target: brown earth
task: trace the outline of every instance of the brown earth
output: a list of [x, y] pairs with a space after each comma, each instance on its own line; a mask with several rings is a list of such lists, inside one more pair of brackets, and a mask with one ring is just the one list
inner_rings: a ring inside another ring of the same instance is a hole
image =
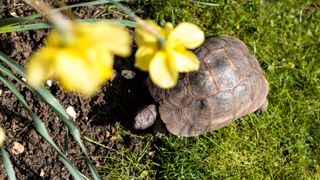
[[[133, 66], [133, 58], [123, 59], [116, 57], [115, 64], [116, 76], [112, 81], [102, 87], [98, 95], [92, 98], [85, 99], [76, 94], [68, 93], [60, 89], [56, 81], [54, 81], [51, 87], [46, 86], [51, 92], [60, 102], [64, 107], [73, 106], [77, 113], [77, 117], [75, 123], [84, 135], [106, 146], [116, 150], [125, 146], [131, 148], [137, 148], [137, 146], [132, 146], [129, 144], [139, 144], [139, 148], [143, 142], [136, 139], [128, 140], [126, 145], [120, 143], [115, 140], [116, 132], [115, 123], [119, 122], [126, 130], [131, 130], [131, 126], [134, 115], [138, 108], [152, 101], [148, 92], [143, 83], [147, 75], [137, 70]], [[0, 124], [5, 129], [7, 137], [4, 146], [9, 152], [12, 163], [16, 172], [17, 179], [70, 179], [70, 175], [59, 159], [54, 150], [36, 131], [29, 115], [22, 107], [17, 99], [11, 91], [0, 82]], [[17, 32], [0, 34], [0, 50], [15, 60], [20, 64], [24, 66], [29, 55], [41, 46], [47, 33], [47, 30]], [[16, 83], [16, 86], [25, 98], [34, 112], [44, 121], [51, 136], [61, 149], [64, 145], [66, 132], [61, 120], [53, 113], [49, 107], [27, 89]], [[0, 2], [0, 18], [13, 17], [22, 17], [30, 15], [34, 13], [32, 9], [21, 3], [15, 0], [4, 0]], [[84, 161], [81, 157], [81, 152], [79, 146], [71, 138], [68, 144], [68, 156], [78, 169], [86, 175], [88, 175], [88, 169]], [[76, 17], [83, 18], [95, 18], [106, 6], [96, 6], [94, 7], [77, 8], [72, 10]], [[91, 143], [85, 142], [88, 152], [92, 156], [105, 154], [105, 149]], [[121, 74], [121, 70], [133, 70], [137, 75], [132, 79], [126, 79]], [[24, 151], [20, 154], [15, 154], [13, 150], [14, 141], [24, 146]], [[108, 18], [113, 17], [122, 18], [115, 12], [98, 18]], [[6, 178], [3, 166], [1, 163], [0, 179]], [[97, 159], [92, 161], [99, 170], [100, 163]], [[73, 3], [78, 1], [70, 1], [67, 3]]]

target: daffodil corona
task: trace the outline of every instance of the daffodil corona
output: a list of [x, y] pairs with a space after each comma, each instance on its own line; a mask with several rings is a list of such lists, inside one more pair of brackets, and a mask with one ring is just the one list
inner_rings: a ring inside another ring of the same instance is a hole
[[194, 71], [199, 69], [200, 63], [196, 55], [187, 49], [193, 49], [201, 45], [205, 39], [203, 31], [196, 25], [189, 23], [181, 23], [174, 29], [171, 23], [167, 23], [164, 28], [159, 27], [151, 21], [147, 21], [148, 25], [152, 27], [154, 31], [158, 34], [158, 37], [151, 33], [143, 26], [139, 26], [135, 29], [136, 33], [136, 37], [135, 39], [138, 46], [138, 49], [135, 55], [135, 66], [144, 71], [149, 71], [151, 80], [158, 86], [162, 88], [171, 88], [175, 86], [178, 80], [179, 72], [187, 72]]
[[130, 35], [124, 27], [104, 22], [100, 22], [98, 23], [75, 23], [69, 36], [63, 35], [58, 30], [54, 30], [47, 36], [47, 45], [32, 56], [26, 67], [27, 75], [27, 81], [31, 86], [36, 87], [42, 84], [42, 82], [51, 77], [57, 78], [65, 89], [70, 91], [77, 92], [86, 96], [90, 96], [96, 93], [99, 88], [103, 83], [111, 78], [113, 69], [113, 53], [122, 56], [128, 56], [130, 52], [131, 39]]

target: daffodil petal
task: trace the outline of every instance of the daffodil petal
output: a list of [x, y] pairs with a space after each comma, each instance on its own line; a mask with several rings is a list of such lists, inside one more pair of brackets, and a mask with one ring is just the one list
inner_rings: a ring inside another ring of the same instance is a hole
[[82, 56], [74, 52], [66, 51], [60, 51], [57, 55], [57, 59], [55, 68], [56, 75], [59, 80], [64, 88], [70, 91], [78, 92], [84, 95], [89, 96], [97, 92], [97, 88], [98, 89], [101, 82], [98, 79], [94, 71], [88, 62], [84, 61]]
[[58, 49], [52, 48], [44, 48], [33, 54], [31, 59], [26, 66], [26, 75], [27, 81], [32, 87], [36, 87], [40, 85], [53, 74], [53, 66], [55, 54], [57, 50]]
[[166, 23], [164, 29], [165, 35], [166, 40], [174, 28], [172, 24], [173, 23]]
[[179, 73], [180, 72], [186, 72], [195, 71], [199, 69], [200, 65], [199, 59], [198, 58], [195, 54], [190, 51], [183, 49], [179, 49], [181, 50], [173, 50], [169, 51], [170, 62], [171, 61], [175, 62], [175, 65]]
[[190, 23], [185, 22], [180, 24], [170, 33], [170, 34], [168, 38], [168, 43], [177, 45], [178, 46], [182, 45], [183, 46], [189, 49], [193, 49], [199, 46], [203, 43], [205, 38], [204, 33], [197, 25]]
[[137, 44], [139, 47], [142, 46], [147, 45], [154, 48], [158, 48], [158, 41], [155, 35], [151, 34], [147, 29], [147, 28], [151, 29], [161, 37], [164, 38], [165, 34], [165, 31], [154, 23], [153, 21], [147, 20], [144, 22], [146, 23], [145, 26], [139, 25], [135, 28], [135, 40]]
[[93, 48], [89, 48], [87, 51], [87, 53], [86, 60], [90, 62], [91, 65], [90, 66], [93, 72], [94, 73], [95, 73], [99, 81], [105, 81], [110, 79], [112, 75], [113, 63], [113, 56], [110, 52], [103, 50], [105, 49]]
[[155, 54], [155, 50], [153, 48], [146, 46], [143, 46], [139, 47], [135, 55], [135, 67], [136, 67], [143, 71], [148, 71], [150, 66], [150, 63], [153, 58]]
[[150, 69], [149, 71], [151, 80], [158, 86], [161, 88], [171, 88], [175, 86], [177, 82], [178, 78], [179, 75], [177, 70], [172, 62], [170, 62], [168, 58], [166, 53], [164, 51], [160, 51], [155, 54], [155, 55], [150, 64]]
[[94, 24], [86, 23], [80, 23], [76, 24], [74, 28], [75, 30], [75, 34], [79, 40], [77, 44], [80, 48], [83, 47], [93, 46], [94, 47], [102, 47], [106, 49], [104, 50], [110, 51], [118, 55], [123, 56], [128, 56], [130, 53], [132, 40], [130, 35], [128, 31], [122, 26], [104, 22]]

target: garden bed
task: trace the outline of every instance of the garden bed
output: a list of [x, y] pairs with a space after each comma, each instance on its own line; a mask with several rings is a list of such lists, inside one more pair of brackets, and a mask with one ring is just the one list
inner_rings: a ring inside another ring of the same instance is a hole
[[[269, 83], [269, 109], [261, 116], [251, 115], [241, 118], [225, 128], [193, 138], [184, 138], [166, 134], [162, 139], [156, 138], [152, 130], [134, 131], [131, 127], [135, 113], [140, 107], [153, 102], [144, 84], [147, 74], [133, 68], [134, 57], [115, 59], [115, 78], [103, 86], [97, 96], [90, 98], [84, 98], [77, 94], [67, 93], [54, 80], [51, 86], [45, 85], [64, 107], [72, 106], [77, 114], [75, 121], [83, 136], [90, 157], [103, 179], [224, 179], [228, 178], [239, 179], [320, 179], [320, 132], [320, 62], [319, 56], [320, 38], [320, 3], [314, 0], [252, 1], [226, 1], [222, 0], [184, 1], [169, 0], [165, 1], [149, 0], [147, 1], [132, 1], [129, 5], [139, 16], [151, 18], [160, 25], [171, 21], [174, 25], [186, 21], [197, 24], [204, 30], [206, 37], [227, 34], [237, 37], [246, 43], [251, 53], [256, 56]], [[0, 83], [0, 123], [6, 131], [7, 136], [4, 146], [9, 152], [18, 179], [69, 179], [70, 175], [52, 148], [37, 134], [30, 117], [7, 87]], [[47, 30], [32, 30], [0, 34], [0, 50], [8, 55], [20, 64], [24, 66], [30, 54], [43, 45]], [[51, 135], [60, 148], [64, 147], [66, 131], [60, 119], [57, 118], [48, 106], [26, 88], [16, 84], [19, 90], [24, 96], [34, 112], [38, 114], [45, 123]], [[71, 9], [77, 18], [114, 18], [121, 19], [126, 17], [112, 6], [101, 5], [97, 6]], [[2, 0], [0, 4], [0, 18], [29, 16], [35, 12], [30, 8], [14, 0]], [[78, 145], [71, 138], [68, 144], [68, 157], [80, 171], [89, 177], [89, 172]], [[130, 70], [129, 75], [134, 72], [134, 79], [127, 78], [123, 70]], [[6, 178], [6, 174], [1, 164], [0, 178]], [[24, 149], [20, 154], [20, 143]], [[75, 0], [68, 3], [81, 2]]]

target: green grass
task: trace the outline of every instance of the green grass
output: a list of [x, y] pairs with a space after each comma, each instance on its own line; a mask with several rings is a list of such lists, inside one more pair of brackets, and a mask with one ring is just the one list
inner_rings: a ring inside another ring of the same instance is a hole
[[[134, 137], [142, 140], [145, 144], [145, 151], [136, 152], [125, 149], [109, 153], [105, 158], [113, 158], [102, 165], [105, 170], [106, 178], [134, 179], [135, 177], [173, 179], [211, 179], [215, 178], [232, 179], [320, 179], [320, 3], [316, 0], [267, 0], [216, 1], [210, 0], [204, 1], [219, 4], [218, 7], [195, 4], [185, 0], [180, 1], [172, 0], [163, 1], [153, 0], [146, 0], [139, 5], [146, 10], [147, 15], [161, 24], [167, 21], [177, 24], [183, 21], [188, 21], [200, 25], [208, 36], [227, 34], [238, 37], [246, 43], [251, 51], [258, 59], [269, 82], [270, 88], [268, 99], [270, 103], [268, 110], [262, 116], [250, 115], [242, 118], [231, 125], [215, 132], [194, 138], [182, 138], [167, 134], [162, 140], [156, 140], [150, 134]], [[118, 136], [131, 138], [135, 136], [124, 131], [120, 131]], [[148, 153], [152, 149], [156, 149], [155, 156], [149, 157]]]

